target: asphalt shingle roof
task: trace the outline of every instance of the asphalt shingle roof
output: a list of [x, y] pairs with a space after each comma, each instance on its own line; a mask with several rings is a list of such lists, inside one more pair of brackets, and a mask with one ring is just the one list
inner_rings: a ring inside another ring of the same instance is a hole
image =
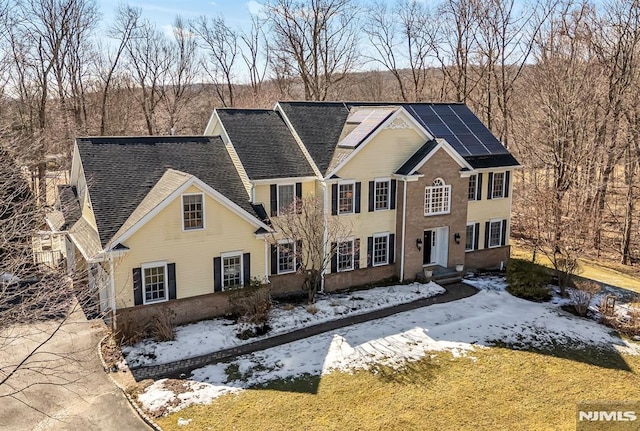
[[218, 115], [248, 176], [251, 180], [313, 176], [315, 175], [313, 170], [279, 112], [263, 109], [217, 109]]
[[467, 156], [463, 158], [475, 169], [488, 168], [501, 167], [518, 166], [520, 165], [513, 155], [508, 153], [504, 154], [487, 155], [475, 156]]
[[244, 209], [255, 216], [245, 188], [220, 137], [194, 136], [153, 136], [149, 137], [95, 137], [77, 138], [77, 143], [86, 177], [101, 242], [104, 247], [163, 175], [167, 169], [175, 169], [194, 175]]
[[427, 142], [412, 155], [396, 172], [396, 174], [403, 175], [410, 175], [414, 172], [418, 165], [438, 144], [436, 140], [431, 140]]

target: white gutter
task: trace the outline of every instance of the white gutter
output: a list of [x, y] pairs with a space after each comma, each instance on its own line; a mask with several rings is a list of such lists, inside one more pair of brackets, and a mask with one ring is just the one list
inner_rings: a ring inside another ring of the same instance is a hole
[[400, 276], [399, 278], [400, 282], [403, 282], [404, 276], [405, 251], [406, 224], [406, 213], [407, 191], [407, 182], [406, 178], [402, 178], [403, 183], [403, 204], [402, 227], [401, 254], [401, 259]]

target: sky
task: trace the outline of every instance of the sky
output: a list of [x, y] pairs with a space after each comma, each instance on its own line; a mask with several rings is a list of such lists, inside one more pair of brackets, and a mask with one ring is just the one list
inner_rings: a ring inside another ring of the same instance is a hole
[[[182, 1], [170, 0], [132, 0], [127, 2], [131, 7], [141, 8], [143, 17], [155, 23], [157, 27], [169, 32], [176, 16], [180, 15], [185, 19], [192, 19], [204, 14], [208, 16], [223, 16], [228, 26], [246, 30], [250, 28], [251, 14], [257, 14], [261, 6], [256, 0], [186, 0]], [[113, 21], [115, 11], [121, 0], [97, 0], [102, 16], [102, 26], [106, 29]]]

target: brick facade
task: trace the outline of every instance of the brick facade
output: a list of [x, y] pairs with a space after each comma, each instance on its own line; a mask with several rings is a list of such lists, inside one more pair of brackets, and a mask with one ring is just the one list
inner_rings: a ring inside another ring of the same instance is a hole
[[[465, 262], [464, 239], [466, 230], [468, 179], [460, 177], [460, 166], [444, 150], [440, 149], [418, 170], [424, 176], [417, 181], [407, 182], [407, 202], [404, 279], [415, 279], [417, 273], [421, 273], [423, 269], [423, 251], [418, 249], [416, 245], [417, 238], [422, 241], [425, 230], [440, 227], [449, 227], [449, 233], [447, 266], [452, 267], [457, 264]], [[442, 178], [447, 185], [451, 185], [451, 205], [449, 214], [430, 216], [424, 216], [425, 188], [432, 185], [435, 178]], [[402, 238], [402, 225], [404, 182], [400, 181], [398, 193], [398, 223], [397, 230], [398, 238]], [[457, 232], [460, 236], [460, 243], [455, 243], [454, 236]], [[398, 251], [402, 241], [397, 241], [399, 245]]]
[[486, 269], [493, 269], [500, 268], [501, 261], [505, 267], [510, 257], [510, 245], [501, 247], [479, 250], [465, 253], [465, 269], [477, 269], [481, 268]]

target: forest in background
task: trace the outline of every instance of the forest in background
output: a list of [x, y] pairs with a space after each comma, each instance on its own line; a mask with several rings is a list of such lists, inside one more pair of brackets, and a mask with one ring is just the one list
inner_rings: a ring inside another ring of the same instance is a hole
[[0, 0], [0, 141], [5, 150], [2, 162], [27, 166], [42, 195], [48, 168], [54, 159], [63, 170], [69, 167], [74, 137], [92, 135], [201, 134], [214, 107], [271, 108], [277, 100], [330, 100], [464, 102], [473, 110], [525, 167], [515, 173], [512, 235], [567, 270], [579, 256], [603, 257], [629, 266], [640, 261], [640, 212], [638, 208], [640, 155], [640, 0], [605, 0], [598, 2], [563, 0], [442, 0], [429, 8], [426, 3], [408, 0], [368, 2], [349, 0], [266, 0], [249, 29], [235, 29], [220, 16], [186, 20], [177, 16], [170, 35], [143, 18], [141, 10], [121, 3], [106, 35], [100, 34], [101, 20], [94, 0]]

